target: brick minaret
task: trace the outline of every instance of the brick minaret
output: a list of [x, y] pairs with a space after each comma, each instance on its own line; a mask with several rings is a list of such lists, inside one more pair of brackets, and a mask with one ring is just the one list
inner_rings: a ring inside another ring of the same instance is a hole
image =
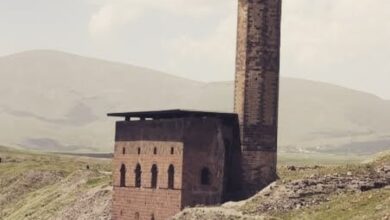
[[279, 81], [281, 5], [281, 0], [239, 0], [238, 13], [238, 27], [236, 69], [235, 92], [235, 111], [239, 116], [240, 127], [241, 131], [242, 151], [243, 185], [246, 195], [249, 195], [261, 189], [276, 179], [277, 145], [278, 99]]

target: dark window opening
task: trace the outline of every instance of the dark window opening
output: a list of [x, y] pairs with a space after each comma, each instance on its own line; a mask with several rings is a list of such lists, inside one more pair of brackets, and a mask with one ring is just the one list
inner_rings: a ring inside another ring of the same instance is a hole
[[137, 211], [135, 214], [135, 220], [139, 220], [140, 219], [140, 215]]
[[141, 186], [141, 176], [142, 172], [140, 164], [137, 164], [136, 168], [134, 172], [135, 172], [135, 187], [140, 188]]
[[157, 188], [158, 174], [158, 170], [157, 165], [153, 165], [151, 171], [152, 176], [151, 181], [151, 187], [153, 188]]
[[124, 164], [122, 164], [120, 171], [120, 187], [125, 187], [126, 185], [126, 168]]
[[211, 184], [210, 175], [211, 177], [210, 170], [207, 168], [203, 168], [201, 172], [201, 184], [204, 185], [209, 185]]
[[123, 147], [122, 152], [123, 155], [126, 154], [126, 148], [124, 148]]
[[156, 146], [153, 150], [153, 152], [156, 156], [157, 152], [157, 150]]
[[142, 154], [141, 153], [141, 148], [138, 148], [138, 155]]
[[174, 148], [172, 146], [171, 151], [171, 155], [175, 154], [174, 153]]
[[123, 212], [124, 211], [120, 210], [120, 215], [123, 216]]
[[168, 171], [168, 189], [174, 189], [174, 176], [175, 172], [174, 167], [173, 165], [170, 165]]
[[153, 213], [151, 216], [151, 220], [155, 220], [155, 215]]

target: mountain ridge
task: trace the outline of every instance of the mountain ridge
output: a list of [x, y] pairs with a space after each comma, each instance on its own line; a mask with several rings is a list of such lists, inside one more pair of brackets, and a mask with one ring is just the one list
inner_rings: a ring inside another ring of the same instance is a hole
[[[51, 151], [111, 151], [113, 144], [114, 120], [106, 117], [108, 112], [121, 112], [168, 109], [190, 109], [208, 111], [233, 112], [234, 86], [232, 81], [214, 82], [201, 82], [183, 78], [150, 69], [122, 63], [113, 62], [50, 50], [36, 50], [0, 57], [0, 127], [4, 132], [0, 133], [0, 144], [18, 146]], [[293, 78], [281, 78], [279, 142], [281, 151], [308, 152], [314, 151], [337, 152], [344, 152], [343, 147], [351, 148], [358, 153], [373, 153], [390, 147], [390, 110], [390, 101], [371, 94], [327, 83]], [[370, 143], [375, 143], [375, 150], [369, 148]]]

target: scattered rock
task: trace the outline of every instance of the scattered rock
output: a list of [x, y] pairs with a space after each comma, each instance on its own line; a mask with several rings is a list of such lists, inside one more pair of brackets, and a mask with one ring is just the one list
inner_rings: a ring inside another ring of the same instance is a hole
[[294, 166], [288, 166], [287, 169], [291, 171], [296, 171], [296, 167]]
[[382, 173], [381, 172], [388, 174], [386, 173], [390, 173], [390, 166], [384, 165], [386, 166], [380, 167], [377, 171], [378, 173]]
[[379, 205], [375, 207], [375, 210], [379, 211], [380, 210], [383, 208], [382, 205]]
[[[388, 187], [390, 184], [390, 178], [386, 175], [384, 167], [381, 172], [376, 174], [354, 174], [350, 171], [343, 175], [339, 173], [335, 173], [331, 175], [319, 176], [315, 175], [311, 175], [310, 178], [290, 181], [291, 182], [283, 181], [279, 182], [271, 188], [268, 188], [256, 195], [258, 198], [264, 197], [258, 205], [254, 213], [265, 213], [271, 210], [279, 212], [287, 211], [320, 204], [329, 201], [329, 195], [334, 194], [340, 194], [351, 191], [356, 192], [368, 191], [374, 189]], [[301, 169], [293, 166], [289, 166], [288, 170]]]

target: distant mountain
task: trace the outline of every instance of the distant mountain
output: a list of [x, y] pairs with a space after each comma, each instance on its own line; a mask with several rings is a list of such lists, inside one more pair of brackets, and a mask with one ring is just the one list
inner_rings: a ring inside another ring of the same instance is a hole
[[[113, 147], [114, 127], [114, 119], [106, 118], [106, 113], [113, 112], [178, 108], [231, 112], [233, 108], [233, 82], [203, 83], [132, 65], [109, 62], [55, 51], [29, 51], [0, 58], [0, 144], [27, 147], [37, 149], [55, 151], [111, 151]], [[390, 148], [390, 102], [369, 94], [340, 87], [329, 84], [298, 79], [284, 78], [281, 83], [280, 124], [280, 149], [284, 151], [321, 151], [332, 152], [371, 153]]]

